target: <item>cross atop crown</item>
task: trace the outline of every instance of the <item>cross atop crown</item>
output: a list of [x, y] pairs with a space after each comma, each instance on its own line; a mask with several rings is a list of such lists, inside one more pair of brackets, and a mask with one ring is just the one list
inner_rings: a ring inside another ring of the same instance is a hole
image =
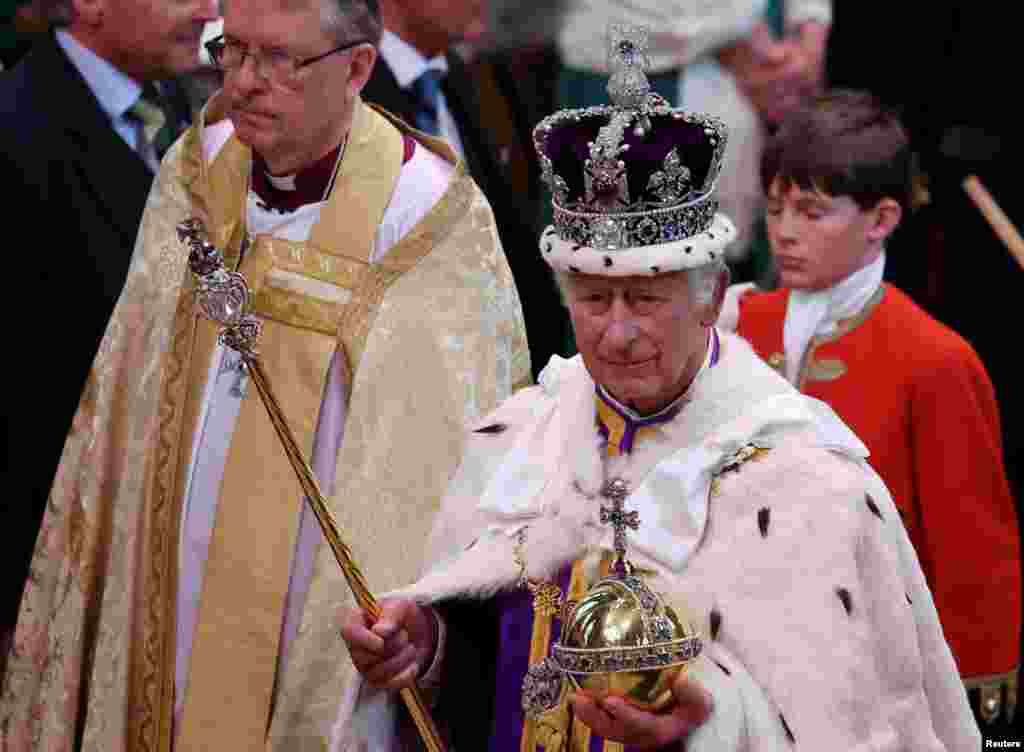
[[613, 103], [622, 107], [639, 107], [643, 106], [650, 91], [650, 85], [645, 72], [651, 66], [647, 53], [649, 45], [650, 30], [646, 27], [623, 24], [610, 24], [608, 28], [608, 67], [612, 75], [607, 86], [608, 93]]

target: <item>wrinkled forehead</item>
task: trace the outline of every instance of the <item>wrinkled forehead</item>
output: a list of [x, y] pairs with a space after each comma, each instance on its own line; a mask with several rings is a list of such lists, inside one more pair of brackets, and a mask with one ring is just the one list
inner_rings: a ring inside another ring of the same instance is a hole
[[683, 291], [687, 288], [688, 276], [685, 270], [655, 275], [633, 276], [611, 276], [565, 273], [564, 278], [571, 289], [583, 291], [620, 292], [624, 294], [643, 292], [658, 292], [664, 294], [670, 294], [677, 291]]

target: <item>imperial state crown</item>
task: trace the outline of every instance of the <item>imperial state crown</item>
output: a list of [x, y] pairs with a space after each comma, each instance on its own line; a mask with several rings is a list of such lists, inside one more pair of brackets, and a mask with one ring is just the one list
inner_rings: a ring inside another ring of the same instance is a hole
[[656, 274], [699, 266], [722, 258], [722, 250], [736, 237], [733, 223], [719, 211], [713, 188], [721, 171], [728, 134], [724, 122], [713, 116], [688, 112], [670, 106], [664, 98], [651, 91], [645, 72], [649, 30], [614, 24], [609, 32], [609, 66], [612, 72], [608, 85], [611, 104], [559, 111], [542, 120], [534, 130], [534, 140], [544, 179], [552, 193], [553, 223], [541, 236], [541, 252], [549, 264], [563, 271], [608, 275]]

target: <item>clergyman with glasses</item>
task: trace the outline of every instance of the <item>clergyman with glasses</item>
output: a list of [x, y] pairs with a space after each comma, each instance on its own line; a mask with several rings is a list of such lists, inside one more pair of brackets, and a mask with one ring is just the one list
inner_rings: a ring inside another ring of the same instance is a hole
[[381, 22], [376, 0], [224, 0], [224, 35], [210, 43], [211, 57], [224, 73], [224, 86], [165, 157], [144, 214], [127, 282], [97, 356], [68, 438], [35, 552], [0, 706], [0, 726], [8, 750], [323, 749], [352, 668], [332, 615], [352, 598], [309, 509], [241, 356], [219, 343], [217, 326], [200, 312], [188, 247], [178, 235], [181, 223], [197, 219], [206, 239], [247, 283], [262, 330], [258, 345], [263, 369], [373, 591], [386, 591], [413, 579], [431, 520], [461, 451], [464, 425], [493, 409], [531, 374], [520, 305], [487, 202], [445, 142], [424, 135], [362, 102], [360, 93], [376, 61]]

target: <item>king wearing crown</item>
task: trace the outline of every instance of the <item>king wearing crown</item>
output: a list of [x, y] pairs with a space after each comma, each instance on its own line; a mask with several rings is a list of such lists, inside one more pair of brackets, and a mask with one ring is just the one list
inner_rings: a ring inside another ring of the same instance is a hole
[[717, 118], [675, 110], [649, 91], [643, 69], [646, 31], [619, 27], [610, 35], [610, 105], [556, 113], [536, 126], [535, 142], [553, 196], [554, 222], [540, 238], [540, 252], [554, 271], [571, 316], [580, 355], [550, 361], [536, 386], [519, 391], [469, 430], [460, 466], [434, 523], [420, 580], [388, 596], [376, 625], [354, 610], [339, 614], [342, 635], [362, 679], [343, 700], [332, 748], [343, 751], [412, 749], [395, 689], [416, 682], [433, 697], [433, 712], [453, 749], [499, 752], [582, 752], [634, 750], [977, 750], [981, 742], [925, 581], [891, 496], [869, 464], [863, 443], [822, 403], [802, 395], [761, 361], [742, 340], [714, 328], [729, 275], [721, 257], [735, 230], [717, 209], [713, 191], [728, 138]]

